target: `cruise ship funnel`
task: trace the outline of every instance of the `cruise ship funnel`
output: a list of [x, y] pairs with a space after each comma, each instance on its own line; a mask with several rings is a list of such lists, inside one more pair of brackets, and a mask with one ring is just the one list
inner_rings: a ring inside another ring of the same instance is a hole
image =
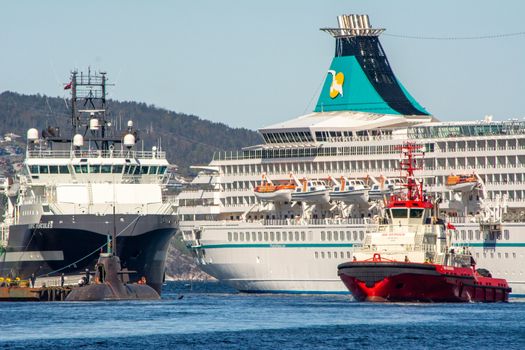
[[335, 54], [325, 80], [322, 90], [315, 108], [315, 112], [345, 111], [356, 111], [383, 114], [406, 115], [430, 115], [427, 111], [412, 97], [395, 76], [378, 37], [385, 30], [371, 27], [368, 15], [343, 15], [338, 17], [339, 28], [321, 28], [336, 39]]

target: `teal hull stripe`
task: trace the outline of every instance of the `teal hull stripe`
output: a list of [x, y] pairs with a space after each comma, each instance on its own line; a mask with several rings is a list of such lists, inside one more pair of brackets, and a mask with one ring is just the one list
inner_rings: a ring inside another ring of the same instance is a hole
[[453, 245], [457, 247], [464, 247], [462, 246], [469, 247], [479, 247], [490, 248], [494, 248], [499, 247], [497, 248], [508, 247], [525, 247], [525, 243], [502, 243], [499, 242], [495, 243], [454, 243]]
[[290, 243], [277, 244], [223, 244], [207, 245], [203, 245], [199, 248], [211, 249], [218, 248], [315, 248], [319, 247], [336, 248], [350, 248], [354, 246], [354, 243], [331, 244], [319, 244], [297, 243], [298, 244]]
[[352, 294], [348, 291], [307, 291], [287, 290], [241, 290], [240, 292], [244, 293], [265, 294], [306, 294], [327, 295], [348, 295]]

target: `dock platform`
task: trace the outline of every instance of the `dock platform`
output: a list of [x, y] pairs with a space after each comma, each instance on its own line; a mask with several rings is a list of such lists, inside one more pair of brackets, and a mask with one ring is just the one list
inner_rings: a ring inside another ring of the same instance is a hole
[[20, 286], [10, 286], [6, 287], [0, 287], [0, 302], [3, 301], [64, 301], [69, 294], [74, 289], [70, 286], [66, 286], [62, 287], [58, 286], [40, 287], [35, 288]]

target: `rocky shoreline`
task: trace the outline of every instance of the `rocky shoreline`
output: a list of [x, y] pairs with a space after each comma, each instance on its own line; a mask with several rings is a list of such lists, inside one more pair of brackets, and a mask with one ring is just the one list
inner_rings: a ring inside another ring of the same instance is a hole
[[176, 281], [187, 281], [191, 280], [198, 281], [213, 281], [217, 280], [213, 277], [200, 270], [187, 250], [182, 246], [178, 235], [173, 238], [169, 248], [166, 263], [166, 279]]

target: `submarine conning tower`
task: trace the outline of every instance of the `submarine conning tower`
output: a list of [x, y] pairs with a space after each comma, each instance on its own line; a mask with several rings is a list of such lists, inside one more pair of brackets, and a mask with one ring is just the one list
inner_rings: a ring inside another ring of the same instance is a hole
[[407, 115], [430, 115], [427, 111], [412, 97], [395, 76], [379, 40], [379, 36], [385, 29], [371, 27], [368, 15], [361, 15], [352, 14], [338, 16], [339, 28], [321, 28], [321, 30], [330, 34], [336, 39], [335, 53], [314, 112], [349, 111], [355, 111], [382, 114]]

